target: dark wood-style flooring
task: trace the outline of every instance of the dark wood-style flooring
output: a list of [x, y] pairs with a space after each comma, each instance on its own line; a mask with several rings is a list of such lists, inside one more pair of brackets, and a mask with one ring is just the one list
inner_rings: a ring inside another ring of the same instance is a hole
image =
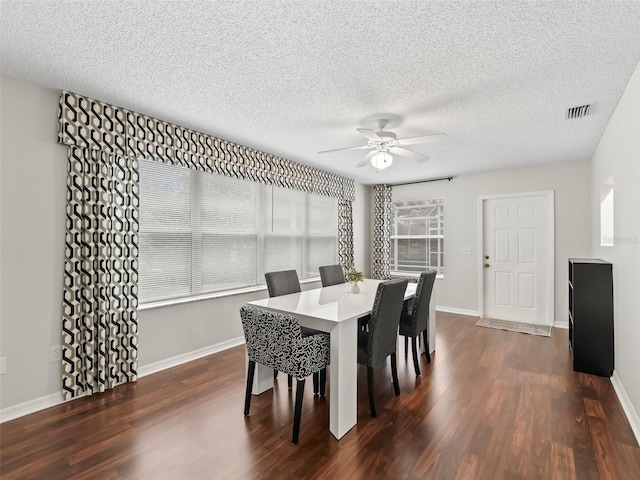
[[300, 479], [510, 479], [586, 479], [640, 480], [640, 450], [609, 380], [572, 372], [567, 346], [567, 331], [555, 329], [550, 339], [474, 326], [476, 318], [438, 312], [437, 350], [430, 365], [422, 356], [422, 377], [415, 376], [410, 356], [399, 355], [400, 397], [394, 397], [388, 367], [376, 372], [378, 418], [369, 417], [365, 367], [359, 367], [358, 424], [339, 442], [328, 432], [328, 398], [314, 397], [309, 380], [305, 393], [300, 441], [297, 446], [290, 445], [294, 398], [282, 373], [274, 390], [253, 398], [250, 417], [242, 416], [245, 375], [244, 346], [238, 347], [140, 379], [100, 395], [69, 402], [1, 425], [1, 479]]

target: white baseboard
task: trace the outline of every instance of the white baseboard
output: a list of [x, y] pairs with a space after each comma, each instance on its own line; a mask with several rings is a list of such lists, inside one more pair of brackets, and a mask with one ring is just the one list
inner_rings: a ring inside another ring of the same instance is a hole
[[632, 429], [638, 443], [640, 444], [640, 419], [629, 398], [615, 370], [611, 378], [611, 382], [618, 397]]
[[441, 306], [436, 305], [436, 311], [441, 311], [441, 312], [457, 314], [472, 316], [478, 317], [479, 315], [478, 311], [472, 310], [463, 309], [451, 307]]
[[179, 355], [147, 365], [139, 367], [138, 372], [138, 378], [142, 377], [198, 359], [212, 354], [220, 352], [245, 343], [244, 335], [224, 342], [223, 342]]
[[569, 328], [569, 324], [568, 321], [566, 322], [555, 322], [553, 326], [555, 328], [567, 329]]
[[15, 405], [10, 407], [4, 408], [0, 410], [0, 423], [15, 419], [60, 404], [64, 402], [62, 391]]
[[[140, 367], [138, 373], [138, 378], [148, 375], [204, 357], [245, 343], [244, 336], [231, 339], [231, 340], [180, 355], [144, 366]], [[6, 408], [0, 409], [0, 423], [15, 419], [65, 402], [61, 390], [60, 392], [49, 395]]]

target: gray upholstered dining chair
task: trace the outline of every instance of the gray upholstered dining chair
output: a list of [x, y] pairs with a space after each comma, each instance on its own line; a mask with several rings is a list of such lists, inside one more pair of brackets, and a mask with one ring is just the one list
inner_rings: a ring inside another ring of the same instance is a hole
[[372, 417], [377, 416], [374, 394], [374, 367], [379, 366], [385, 362], [387, 357], [391, 357], [391, 369], [395, 395], [400, 394], [397, 372], [396, 348], [398, 335], [398, 327], [408, 280], [404, 279], [380, 283], [377, 290], [369, 322], [368, 331], [358, 330], [358, 363], [366, 365], [367, 373], [368, 393], [371, 412]]
[[413, 301], [408, 306], [407, 310], [403, 311], [400, 318], [399, 330], [399, 334], [405, 337], [405, 356], [407, 355], [408, 345], [408, 339], [411, 337], [414, 368], [417, 376], [420, 376], [418, 348], [417, 339], [423, 333], [423, 338], [427, 360], [430, 364], [431, 360], [429, 349], [428, 333], [429, 315], [429, 306], [435, 280], [437, 274], [436, 270], [431, 270], [420, 274]]
[[265, 279], [270, 297], [275, 297], [288, 294], [301, 292], [301, 288], [298, 276], [296, 270], [285, 270], [283, 271], [278, 271], [265, 273]]
[[[281, 271], [269, 272], [265, 273], [265, 279], [268, 289], [269, 297], [276, 297], [289, 294], [302, 292], [298, 276], [296, 270], [285, 270]], [[315, 374], [313, 378], [314, 393], [319, 394], [323, 396], [325, 392], [326, 382], [325, 370], [320, 375]], [[323, 332], [306, 327], [301, 326], [301, 331], [303, 336], [308, 336], [317, 334]], [[289, 374], [288, 379], [288, 388], [292, 388], [292, 378]], [[274, 379], [277, 378], [278, 370], [274, 368]]]
[[293, 316], [264, 310], [251, 306], [243, 306], [240, 311], [241, 318], [249, 361], [248, 366], [244, 411], [245, 416], [250, 414], [251, 393], [256, 363], [283, 372], [296, 379], [296, 394], [292, 440], [293, 445], [298, 443], [305, 379], [310, 375], [317, 374], [326, 369], [330, 362], [330, 334], [320, 332], [313, 335], [303, 336], [297, 319]]
[[319, 270], [322, 286], [325, 287], [339, 284], [346, 283], [344, 272], [342, 265], [337, 264], [335, 265], [320, 266]]

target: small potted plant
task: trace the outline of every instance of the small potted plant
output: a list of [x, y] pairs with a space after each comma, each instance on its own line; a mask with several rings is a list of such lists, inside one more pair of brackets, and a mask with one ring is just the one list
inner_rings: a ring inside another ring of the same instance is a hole
[[358, 283], [359, 282], [364, 281], [364, 275], [362, 271], [359, 271], [353, 266], [346, 270], [345, 275], [346, 279], [351, 283], [351, 293], [359, 293], [360, 289]]

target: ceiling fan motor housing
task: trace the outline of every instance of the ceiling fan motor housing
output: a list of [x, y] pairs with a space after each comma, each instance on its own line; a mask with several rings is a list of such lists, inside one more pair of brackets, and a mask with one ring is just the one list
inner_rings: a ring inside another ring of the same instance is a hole
[[397, 138], [396, 134], [394, 132], [388, 131], [382, 131], [384, 130], [377, 132], [378, 136], [385, 140], [396, 140]]
[[389, 131], [385, 131], [381, 130], [382, 131], [376, 132], [376, 133], [380, 139], [378, 141], [369, 139], [368, 144], [369, 146], [374, 147], [382, 145], [382, 146], [393, 145], [396, 141], [397, 137], [395, 133]]

